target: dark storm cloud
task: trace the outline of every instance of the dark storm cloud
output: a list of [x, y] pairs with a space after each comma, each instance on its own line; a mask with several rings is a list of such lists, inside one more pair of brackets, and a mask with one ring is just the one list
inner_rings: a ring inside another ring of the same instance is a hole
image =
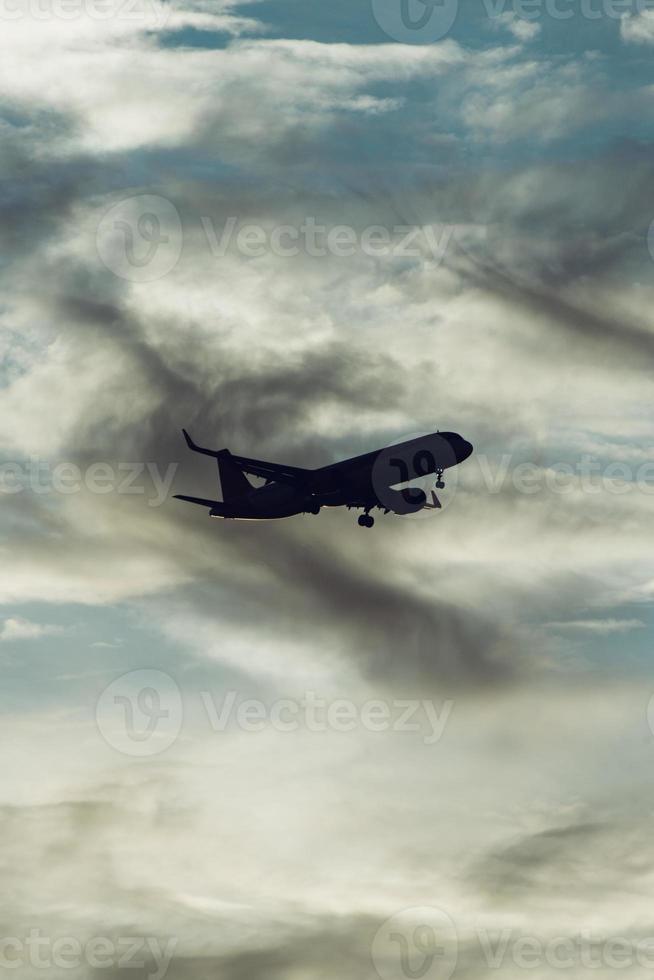
[[[216, 474], [212, 465], [189, 454], [178, 433], [182, 425], [189, 428], [199, 442], [312, 466], [330, 462], [328, 449], [303, 422], [306, 412], [333, 404], [355, 413], [360, 409], [384, 411], [390, 404], [399, 405], [410, 390], [408, 372], [387, 355], [335, 342], [294, 355], [204, 357], [178, 328], [159, 347], [147, 341], [142, 325], [117, 302], [100, 302], [81, 293], [53, 295], [54, 310], [66, 333], [78, 341], [80, 353], [103, 351], [108, 364], [120, 363], [123, 389], [147, 390], [157, 406], [144, 423], [130, 422], [128, 402], [124, 414], [109, 419], [100, 408], [80, 419], [69, 440], [66, 457], [78, 463], [126, 458], [156, 461], [163, 469], [171, 462], [183, 463], [182, 479], [190, 485], [198, 474]], [[238, 625], [254, 621], [283, 638], [290, 616], [308, 645], [320, 638], [342, 650], [374, 683], [416, 690], [423, 685], [479, 685], [507, 679], [513, 647], [510, 637], [485, 614], [413, 592], [398, 582], [391, 562], [381, 574], [372, 565], [360, 568], [344, 539], [335, 547], [326, 528], [300, 528], [261, 527], [256, 540], [241, 528], [223, 527], [213, 564], [207, 565], [206, 553], [180, 547], [176, 560], [187, 572], [223, 591], [220, 620]], [[163, 521], [182, 539], [185, 533], [206, 534], [215, 528], [206, 524], [205, 515], [170, 500], [162, 514], [143, 509], [143, 500], [123, 498], [114, 518], [123, 522], [126, 506], [134, 520]], [[245, 600], [238, 585], [250, 568], [264, 567], [274, 584], [262, 593], [250, 586]], [[65, 562], [88, 547], [87, 536], [70, 528]], [[197, 610], [216, 615], [215, 597], [197, 593]], [[32, 544], [42, 558], [43, 546], [36, 537]], [[398, 532], [392, 538], [400, 548]], [[375, 448], [364, 444], [357, 451]]]
[[581, 823], [543, 831], [526, 837], [483, 859], [476, 869], [472, 878], [500, 897], [509, 898], [542, 886], [541, 879], [544, 874], [550, 881], [557, 880], [564, 890], [578, 880], [579, 866], [583, 861], [584, 851], [595, 848], [604, 828], [591, 823]]
[[[544, 808], [603, 784], [623, 803], [623, 787], [647, 773], [624, 737], [642, 690], [606, 720], [586, 686], [563, 704], [568, 679], [540, 686], [539, 641], [515, 623], [575, 616], [575, 605], [623, 584], [621, 562], [647, 566], [642, 514], [593, 522], [591, 506], [488, 496], [462, 486], [455, 507], [428, 521], [379, 521], [372, 536], [355, 528], [356, 513], [336, 512], [263, 526], [211, 522], [204, 511], [170, 499], [157, 509], [129, 494], [3, 497], [6, 594], [58, 602], [132, 605], [142, 629], [125, 630], [124, 654], [43, 644], [44, 663], [26, 656], [21, 668], [67, 685], [50, 715], [35, 686], [27, 713], [7, 720], [5, 798], [30, 804], [0, 807], [5, 889], [0, 908], [4, 936], [23, 935], [41, 919], [50, 936], [138, 934], [181, 939], [167, 975], [172, 980], [375, 980], [369, 945], [381, 922], [367, 912], [425, 900], [460, 908], [460, 980], [490, 973], [472, 933], [475, 914], [543, 931], [543, 905], [561, 924], [572, 911], [612, 923], [630, 889], [641, 906], [651, 866], [650, 807], [639, 823], [613, 819], [607, 803], [579, 822], [541, 831]], [[6, 303], [16, 305], [16, 322], [46, 340], [7, 397], [12, 433], [79, 466], [99, 460], [179, 463], [175, 492], [216, 492], [216, 463], [188, 452], [178, 430], [185, 425], [200, 443], [309, 467], [377, 447], [444, 410], [481, 453], [493, 438], [498, 451], [556, 415], [555, 404], [538, 405], [512, 356], [520, 316], [540, 374], [556, 379], [560, 359], [649, 369], [652, 351], [645, 310], [624, 321], [610, 295], [650, 269], [645, 240], [652, 173], [648, 146], [622, 163], [605, 150], [604, 105], [598, 130], [581, 129], [605, 93], [591, 84], [579, 99], [576, 74], [560, 77], [556, 59], [540, 64], [543, 88], [530, 96], [536, 49], [482, 62], [471, 90], [430, 74], [422, 86], [400, 67], [379, 85], [341, 86], [353, 55], [388, 60], [393, 51], [315, 50], [289, 78], [292, 58], [234, 61], [231, 84], [217, 53], [192, 72], [182, 49], [152, 60], [158, 41], [135, 32], [127, 39], [53, 40], [63, 84], [46, 72], [30, 90], [39, 102], [49, 83], [79, 122], [46, 115], [8, 119], [4, 225]], [[311, 672], [346, 696], [351, 677], [393, 696], [455, 696], [464, 722], [439, 746], [332, 739], [328, 751], [312, 738], [265, 743], [249, 737], [180, 738], [182, 761], [120, 758], [94, 728], [95, 694], [106, 678], [70, 683], [72, 665], [119, 670], [155, 665], [192, 685], [200, 659], [215, 683], [231, 681], [237, 656], [244, 662], [236, 686], [289, 684]], [[427, 254], [408, 263], [231, 261], [213, 266], [191, 232], [172, 278], [134, 288], [100, 266], [93, 225], [120, 196], [161, 193], [178, 207], [185, 231], [203, 215], [283, 223], [309, 215], [354, 226], [470, 222], [490, 230], [480, 248], [448, 254], [439, 270]], [[592, 167], [547, 165], [553, 155], [575, 158], [570, 146], [539, 140], [540, 101], [549, 105], [552, 84], [563, 130], [577, 127]], [[351, 96], [373, 93], [405, 106], [354, 116]], [[126, 970], [85, 971], [84, 980], [123, 980]], [[594, 283], [606, 296], [599, 311], [582, 298]], [[609, 669], [619, 675], [628, 659], [619, 648]], [[138, 980], [152, 977], [154, 964], [126, 972]], [[31, 76], [40, 67], [26, 46]]]
[[[63, 334], [77, 344], [81, 369], [90, 350], [106, 358], [108, 378], [117, 367], [122, 379], [115, 387], [117, 410], [110, 414], [101, 390], [95, 407], [81, 415], [68, 438], [67, 457], [77, 461], [124, 458], [183, 463], [184, 492], [193, 492], [196, 475], [215, 472], [208, 462], [188, 455], [178, 431], [183, 424], [202, 443], [303, 465], [321, 465], [335, 456], [370, 449], [354, 435], [356, 412], [409, 407], [412, 376], [389, 356], [351, 342], [333, 341], [296, 353], [259, 353], [244, 344], [238, 354], [207, 346], [204, 332], [192, 323], [160, 322], [156, 341], [143, 322], [123, 305], [124, 283], [90, 265], [69, 260], [58, 269], [51, 285], [50, 309]], [[507, 664], [515, 660], [514, 641], [489, 613], [481, 613], [470, 603], [459, 606], [439, 600], [437, 590], [417, 592], [402, 584], [392, 558], [402, 565], [402, 528], [388, 530], [375, 566], [361, 567], [345, 538], [333, 543], [326, 527], [262, 527], [256, 539], [241, 528], [226, 528], [216, 549], [215, 568], [191, 549], [178, 548], [178, 565], [231, 598], [225, 605], [283, 636], [290, 617], [310, 643], [312, 631], [334, 639], [365, 675], [378, 683], [412, 687], [444, 681], [453, 684], [486, 684], [512, 676]], [[562, 329], [579, 335], [581, 353], [594, 351], [596, 343], [625, 345], [635, 355], [652, 341], [644, 327], [619, 332], [610, 317], [584, 311], [581, 305], [561, 297], [552, 283], [552, 267], [558, 284], [590, 272], [603, 273], [632, 239], [619, 237], [620, 222], [634, 214], [636, 195], [612, 207], [612, 246], [571, 249], [566, 237], [574, 223], [562, 197], [559, 208], [539, 204], [538, 197], [506, 195], [509, 213], [499, 231], [507, 248], [546, 213], [551, 216], [542, 234], [558, 249], [554, 266], [540, 263], [536, 248], [530, 276], [517, 276], [482, 253], [475, 267], [458, 268], [462, 291], [469, 282], [501, 295], [516, 307], [547, 314]], [[443, 175], [438, 183], [420, 190], [389, 187], [387, 179], [366, 180], [370, 159], [356, 175], [344, 200], [335, 202], [331, 191], [321, 198], [342, 214], [351, 198], [357, 203], [357, 222], [386, 220], [409, 224], [437, 220], [496, 220], [495, 191], [501, 191], [501, 181], [483, 171]], [[248, 205], [248, 192], [240, 179], [236, 201], [230, 198], [232, 179], [224, 173], [201, 186], [183, 172], [174, 177], [175, 196], [186, 218], [190, 212], [211, 214], [212, 192], [219, 192], [219, 212]], [[144, 512], [149, 520], [177, 530], [178, 540], [213, 533], [202, 512], [169, 503], [161, 513]], [[335, 444], [316, 437], [305, 421], [308, 413], [333, 406], [351, 414], [353, 434]], [[245, 600], [223, 569], [227, 559], [232, 567], [264, 568], [274, 583], [266, 595], [253, 590]], [[130, 416], [130, 391], [149, 396], [154, 407], [145, 420]], [[164, 173], [172, 181], [170, 167], [176, 156], [163, 152], [151, 161], [153, 174]], [[73, 189], [59, 211], [57, 194], [43, 204], [63, 224]], [[190, 605], [215, 616], [215, 600], [199, 591]], [[257, 192], [258, 207], [275, 216], [274, 195]], [[88, 539], [71, 529], [70, 550], [88, 548]], [[206, 129], [200, 126], [184, 152], [194, 152]], [[347, 185], [352, 161], [345, 159], [337, 179]], [[328, 126], [316, 131], [316, 142], [334, 134]], [[492, 429], [490, 405], [479, 425]], [[607, 186], [617, 186], [621, 175], [615, 169]], [[582, 217], [593, 203], [591, 194], [581, 208]], [[84, 183], [76, 191], [81, 198], [89, 195]], [[222, 608], [219, 617], [228, 621], [231, 613]], [[306, 185], [312, 187], [313, 174], [305, 173]], [[283, 206], [297, 194], [290, 189]], [[138, 509], [140, 500], [123, 504]], [[324, 178], [317, 169], [315, 187]]]
[[[0, 807], [0, 824], [5, 842], [4, 869], [14, 884], [0, 907], [0, 917], [10, 925], [5, 934], [23, 938], [35, 927], [44, 937], [75, 936], [84, 948], [91, 937], [107, 937], [122, 954], [127, 939], [146, 937], [167, 959], [150, 957], [141, 941], [128, 974], [140, 980], [151, 980], [165, 962], [167, 980], [281, 980], [295, 975], [312, 980], [338, 978], [374, 980], [379, 971], [393, 975], [401, 969], [397, 940], [375, 948], [374, 937], [390, 916], [405, 911], [401, 901], [374, 915], [365, 907], [336, 914], [291, 906], [279, 895], [274, 914], [261, 921], [259, 908], [244, 901], [230, 905], [229, 898], [240, 893], [229, 885], [206, 893], [206, 906], [187, 891], [187, 867], [181, 877], [182, 889], [171, 887], [169, 867], [145, 884], [142, 864], [155, 859], [161, 848], [188, 838], [191, 814], [180, 800], [175, 769], [149, 772], [134, 795], [134, 774], [118, 783], [96, 787], [94, 798], [69, 799], [54, 805]], [[518, 875], [518, 883], [505, 881], [503, 866], [484, 865], [482, 876], [470, 879], [470, 908], [452, 899], [447, 884], [434, 878], [434, 891], [415, 902], [444, 912], [452, 922], [459, 942], [446, 948], [457, 955], [456, 977], [485, 978], [500, 954], [503, 974], [519, 976], [525, 969], [513, 960], [513, 942], [530, 935], [545, 943], [551, 937], [569, 936], [575, 945], [585, 931], [594, 954], [600, 954], [605, 936], [624, 936], [635, 944], [652, 933], [642, 896], [652, 861], [646, 816], [641, 822], [570, 824], [526, 837], [493, 855]], [[609, 898], [635, 899], [642, 911], [626, 929], [617, 906], [608, 907], [615, 920], [602, 918]], [[84, 980], [121, 980], [126, 971], [113, 961], [100, 968], [83, 962]], [[77, 904], [61, 909], [61, 892], [73, 868]], [[497, 901], [519, 902], [520, 915], [498, 914]], [[97, 882], [101, 878], [106, 909], [97, 908]], [[32, 891], [37, 873], [41, 900], [35, 912]], [[534, 900], [559, 913], [556, 925]], [[409, 865], [410, 872], [422, 879], [426, 867]], [[491, 897], [487, 904], [479, 904], [479, 886]], [[398, 929], [411, 941], [412, 931], [405, 921]], [[125, 851], [117, 843], [126, 839], [132, 843]], [[410, 948], [418, 964], [419, 944]], [[207, 861], [197, 854], [198, 867]], [[453, 939], [448, 928], [442, 938]]]
[[[627, 143], [620, 147], [610, 146], [591, 159], [568, 166], [556, 163], [510, 168], [509, 177], [483, 165], [462, 175], [454, 172], [398, 190], [387, 185], [387, 198], [406, 223], [416, 225], [430, 221], [476, 225], [485, 232], [472, 240], [455, 239], [444, 263], [459, 276], [463, 287], [478, 287], [525, 314], [525, 338], [537, 331], [540, 342], [555, 356], [551, 335], [567, 340], [566, 353], [590, 365], [611, 363], [629, 370], [648, 369], [654, 356], [654, 333], [647, 310], [629, 312], [608, 300], [607, 291], [621, 287], [626, 277], [647, 285], [654, 274], [654, 259], [648, 248], [648, 229], [654, 217], [654, 201], [651, 192], [654, 170], [645, 148]], [[602, 303], [593, 303], [593, 287], [602, 294]]]
[[[265, 947], [260, 940], [251, 949], [217, 955], [183, 953], [174, 957], [166, 975], [169, 980], [266, 980], [285, 980], [290, 976], [300, 976], [309, 980], [320, 980], [325, 977], [337, 977], [354, 980], [371, 980], [376, 974], [371, 958], [370, 944], [380, 923], [373, 917], [361, 916], [345, 916], [341, 919], [327, 917], [302, 931], [290, 933], [280, 924], [278, 941]], [[95, 980], [122, 980], [124, 970], [95, 970], [89, 975]], [[145, 980], [152, 975], [154, 963], [147, 963], [142, 970], [130, 970], [135, 980]]]
[[648, 326], [644, 317], [638, 322], [628, 313], [618, 311], [603, 313], [598, 308], [592, 309], [582, 301], [561, 294], [561, 290], [550, 287], [544, 283], [517, 276], [506, 268], [478, 263], [471, 279], [490, 292], [511, 302], [515, 308], [522, 308], [526, 314], [535, 314], [546, 319], [549, 325], [573, 344], [578, 360], [585, 359], [587, 367], [613, 364], [619, 368], [635, 370], [649, 369], [654, 361], [654, 331]]
[[646, 824], [627, 814], [617, 818], [608, 817], [606, 807], [601, 807], [605, 819], [601, 822], [581, 821], [527, 835], [487, 855], [470, 870], [469, 881], [500, 900], [509, 902], [522, 901], [533, 895], [575, 897], [582, 901], [599, 889], [603, 894], [638, 889], [642, 878], [651, 871], [651, 849], [646, 837]]
[[[305, 433], [299, 448], [295, 438], [309, 411], [331, 403], [352, 409], [383, 409], [405, 397], [409, 382], [406, 370], [386, 354], [366, 351], [353, 344], [335, 341], [294, 354], [249, 352], [245, 349], [240, 355], [214, 350], [209, 358], [202, 353], [202, 338], [192, 328], [172, 323], [169, 338], [157, 346], [147, 341], [142, 325], [117, 304], [102, 303], [77, 295], [53, 296], [53, 302], [68, 331], [75, 331], [85, 344], [96, 337], [106, 346], [107, 357], [126, 358], [125, 367], [136, 383], [145, 383], [159, 405], [142, 430], [122, 429], [119, 421], [108, 428], [101, 420], [81, 419], [73, 443], [79, 453], [107, 453], [117, 449], [124, 438], [146, 459], [178, 458], [181, 445], [179, 430], [183, 426], [193, 432], [198, 442], [219, 446], [239, 439], [250, 446], [249, 452], [274, 448], [286, 453], [285, 462], [302, 461], [304, 465], [323, 464], [331, 460], [318, 458], [319, 446], [307, 447]], [[314, 449], [307, 458], [307, 448]]]
[[[508, 678], [513, 642], [490, 618], [469, 607], [464, 609], [416, 594], [396, 582], [392, 565], [381, 578], [374, 567], [358, 568], [343, 541], [337, 548], [320, 528], [306, 541], [306, 529], [263, 525], [256, 539], [240, 527], [223, 526], [216, 566], [196, 565], [192, 552], [178, 558], [201, 579], [232, 592], [233, 576], [225, 572], [225, 554], [233, 553], [229, 563], [265, 567], [276, 584], [261, 595], [251, 585], [245, 600], [236, 591], [219, 614], [227, 622], [236, 609], [233, 626], [255, 620], [283, 636], [289, 615], [310, 644], [319, 636], [342, 647], [366, 675], [378, 683], [402, 685], [411, 690], [442, 681], [452, 684], [484, 684]], [[111, 340], [132, 353], [134, 367], [157, 392], [161, 407], [150, 416], [146, 429], [122, 429], [99, 424], [79, 428], [72, 442], [79, 456], [97, 457], [127, 443], [141, 458], [158, 460], [162, 466], [173, 460], [183, 460], [185, 480], [193, 479], [193, 465], [214, 468], [188, 454], [179, 437], [179, 424], [186, 424], [200, 442], [218, 446], [228, 444], [240, 449], [283, 452], [283, 460], [307, 465], [325, 463], [325, 447], [303, 432], [298, 443], [292, 438], [306, 410], [331, 402], [356, 408], [385, 408], [389, 399], [399, 400], [407, 381], [404, 371], [387, 356], [368, 354], [334, 343], [289, 360], [259, 366], [216, 363], [215, 373], [207, 372], [203, 382], [174, 361], [171, 367], [162, 351], [155, 351], [140, 338], [138, 324], [126, 324], [117, 308], [67, 301], [66, 311], [69, 324], [72, 316], [107, 330]], [[184, 509], [170, 501], [165, 519], [200, 530], [205, 513]], [[197, 594], [198, 609], [215, 612], [215, 596]]]
[[[611, 147], [593, 159], [571, 167], [558, 164], [512, 171], [512, 180], [503, 185], [486, 175], [470, 188], [468, 202], [477, 200], [476, 215], [490, 227], [488, 237], [467, 256], [470, 261], [456, 267], [466, 281], [485, 289], [517, 308], [547, 319], [535, 326], [545, 344], [549, 326], [574, 344], [574, 353], [589, 364], [613, 362], [633, 370], [647, 368], [654, 356], [654, 334], [646, 308], [639, 314], [612, 307], [605, 294], [624, 283], [625, 276], [649, 284], [654, 273], [654, 260], [648, 249], [648, 228], [654, 216], [654, 201], [650, 194], [654, 170], [645, 148], [628, 144], [619, 149]], [[593, 286], [602, 291], [602, 303], [592, 303]]]
[[31, 252], [36, 253], [61, 232], [71, 222], [74, 207], [103, 187], [104, 193], [121, 171], [121, 164], [110, 167], [92, 154], [78, 153], [60, 154], [57, 149], [77, 136], [77, 124], [70, 116], [52, 111], [23, 108], [0, 104], [0, 167], [4, 184], [0, 195], [0, 249], [4, 259], [15, 270], [21, 258]]
[[[509, 665], [515, 650], [509, 634], [490, 618], [469, 606], [459, 607], [442, 601], [435, 595], [425, 597], [398, 583], [392, 564], [379, 573], [372, 555], [370, 565], [360, 568], [342, 545], [335, 549], [321, 534], [309, 543], [298, 536], [280, 536], [279, 547], [270, 547], [263, 552], [249, 537], [244, 543], [252, 561], [264, 562], [278, 581], [284, 583], [284, 614], [293, 616], [298, 626], [303, 622], [307, 643], [319, 637], [325, 642], [336, 641], [365, 675], [378, 685], [414, 693], [422, 689], [436, 690], [441, 683], [456, 689], [459, 685], [481, 685], [508, 680], [514, 670]], [[394, 536], [396, 546], [401, 546], [399, 533]]]

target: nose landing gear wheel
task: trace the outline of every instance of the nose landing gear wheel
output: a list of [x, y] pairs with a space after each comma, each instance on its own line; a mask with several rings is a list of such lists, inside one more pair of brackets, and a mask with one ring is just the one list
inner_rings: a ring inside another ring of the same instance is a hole
[[435, 485], [436, 489], [444, 489], [445, 485], [443, 478], [443, 471], [439, 470], [436, 474], [437, 478]]
[[367, 514], [359, 515], [358, 522], [359, 526], [368, 528], [372, 528], [374, 524], [374, 518]]

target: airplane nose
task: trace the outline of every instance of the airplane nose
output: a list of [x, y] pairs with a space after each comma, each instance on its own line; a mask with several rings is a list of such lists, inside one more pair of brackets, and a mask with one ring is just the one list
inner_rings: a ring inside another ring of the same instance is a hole
[[468, 458], [472, 454], [473, 450], [473, 445], [469, 442], [462, 438], [460, 448], [458, 454], [458, 461], [461, 462]]
[[451, 445], [456, 459], [456, 463], [460, 463], [467, 459], [472, 454], [473, 450], [473, 445], [458, 434], [453, 434], [453, 438], [451, 440]]
[[473, 452], [473, 445], [465, 439], [459, 434], [455, 432], [439, 432], [437, 435], [440, 447], [444, 450], [444, 454], [447, 460], [445, 463], [445, 468], [462, 462], [468, 458]]

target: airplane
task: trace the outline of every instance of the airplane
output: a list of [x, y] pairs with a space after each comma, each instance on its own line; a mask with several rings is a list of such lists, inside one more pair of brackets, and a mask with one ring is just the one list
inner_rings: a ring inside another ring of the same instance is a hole
[[[344, 507], [364, 510], [357, 520], [360, 527], [372, 528], [375, 522], [369, 511], [375, 508], [401, 515], [416, 513], [424, 508], [439, 509], [442, 505], [432, 488], [429, 502], [424, 489], [402, 485], [436, 475], [435, 489], [444, 489], [443, 471], [466, 460], [473, 453], [473, 445], [455, 432], [435, 432], [378, 450], [315, 469], [295, 467], [232, 454], [228, 449], [214, 450], [197, 446], [187, 431], [182, 429], [189, 450], [215, 458], [217, 462], [223, 499], [219, 501], [178, 494], [175, 498], [209, 509], [209, 517], [242, 521], [282, 519], [300, 514], [319, 514], [322, 507]], [[265, 484], [254, 487], [245, 474], [264, 479]]]

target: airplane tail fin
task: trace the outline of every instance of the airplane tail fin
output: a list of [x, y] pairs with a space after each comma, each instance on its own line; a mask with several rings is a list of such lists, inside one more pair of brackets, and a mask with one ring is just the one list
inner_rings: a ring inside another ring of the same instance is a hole
[[215, 457], [218, 457], [218, 451], [208, 449], [198, 446], [192, 439], [187, 430], [183, 429], [182, 430], [188, 448], [195, 452]]
[[188, 432], [183, 428], [183, 434], [188, 447], [195, 452], [210, 456], [216, 459], [217, 463], [223, 497], [224, 502], [243, 496], [253, 489], [242, 470], [235, 461], [228, 449], [212, 450], [196, 445]]
[[228, 501], [245, 495], [253, 489], [242, 470], [236, 463], [229, 450], [223, 449], [216, 454], [222, 492], [224, 501]]

